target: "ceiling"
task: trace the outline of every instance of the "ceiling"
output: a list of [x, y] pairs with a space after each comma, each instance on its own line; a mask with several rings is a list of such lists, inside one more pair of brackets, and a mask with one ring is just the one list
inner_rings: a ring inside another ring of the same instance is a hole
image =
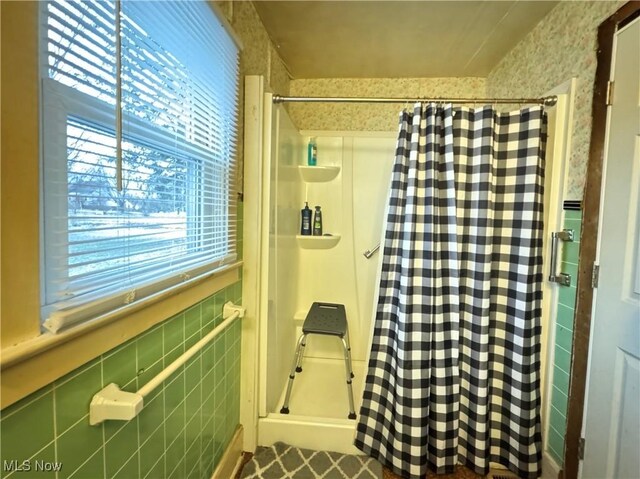
[[559, 1], [516, 1], [512, 0], [492, 1], [406, 1], [402, 0], [352, 1], [277, 1], [255, 0], [254, 4], [268, 33], [293, 78], [366, 78], [487, 76], [494, 67]]

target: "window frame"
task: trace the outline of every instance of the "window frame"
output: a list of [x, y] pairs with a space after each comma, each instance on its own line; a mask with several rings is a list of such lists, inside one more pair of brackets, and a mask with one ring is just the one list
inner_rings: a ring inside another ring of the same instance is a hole
[[[51, 384], [55, 380], [239, 280], [242, 261], [238, 261], [174, 287], [164, 295], [151, 298], [145, 304], [77, 325], [57, 335], [41, 331], [40, 302], [42, 259], [41, 221], [42, 187], [42, 136], [40, 119], [42, 108], [40, 61], [42, 20], [40, 2], [10, 2], [2, 5], [2, 45], [13, 45], [1, 57], [3, 75], [2, 128], [2, 221], [2, 275], [5, 280], [1, 283], [2, 303], [0, 373], [1, 391], [0, 410]], [[241, 50], [242, 45], [214, 3], [208, 3]], [[239, 109], [244, 100], [239, 97]]]
[[[115, 106], [64, 84], [49, 77], [47, 24], [48, 2], [42, 2], [40, 14], [44, 21], [40, 23], [39, 42], [39, 54], [41, 69], [41, 116], [42, 157], [41, 168], [44, 173], [41, 188], [41, 263], [40, 298], [41, 324], [54, 332], [90, 320], [89, 316], [95, 311], [105, 315], [121, 306], [125, 290], [109, 291], [101, 297], [74, 305], [60, 314], [52, 311], [59, 302], [52, 299], [50, 281], [69, 281], [69, 264], [62, 266], [64, 275], [55, 275], [51, 269], [59, 270], [60, 266], [49, 268], [46, 258], [55, 257], [54, 245], [66, 244], [68, 240], [68, 213], [67, 122], [69, 118], [75, 118], [108, 132], [113, 131], [115, 126]], [[185, 139], [180, 140], [180, 153], [192, 156], [203, 163], [203, 169], [197, 173], [200, 177], [194, 185], [195, 194], [187, 195], [186, 201], [192, 208], [201, 210], [194, 221], [190, 222], [187, 214], [187, 238], [191, 229], [197, 230], [195, 241], [204, 244], [214, 242], [214, 238], [207, 239], [204, 231], [208, 227], [216, 228], [216, 224], [221, 218], [213, 213], [220, 207], [226, 209], [222, 223], [218, 228], [231, 231], [217, 247], [227, 251], [209, 262], [197, 262], [197, 266], [187, 265], [182, 272], [166, 273], [157, 280], [137, 283], [128, 288], [136, 291], [135, 297], [144, 297], [167, 290], [186, 280], [202, 275], [238, 261], [238, 250], [237, 205], [232, 201], [224, 201], [219, 205], [202, 202], [206, 190], [204, 178], [208, 175], [215, 176], [214, 169], [220, 169], [227, 180], [223, 182], [221, 197], [230, 199], [236, 186], [237, 166], [237, 150], [234, 158], [225, 161], [221, 153], [211, 151]], [[161, 128], [139, 119], [134, 113], [122, 110], [123, 138], [133, 139], [133, 143], [169, 151], [176, 141]], [[60, 228], [60, 221], [55, 225], [47, 224], [46, 217], [53, 208], [55, 218], [64, 218], [64, 228]], [[51, 181], [57, 174], [56, 184], [65, 185], [67, 190], [62, 196], [57, 192], [51, 192]], [[240, 47], [234, 35], [230, 34], [228, 26], [222, 22], [225, 29], [240, 51]], [[212, 7], [213, 14], [220, 20], [220, 14]], [[239, 94], [240, 74], [238, 70], [237, 86]], [[220, 132], [226, 136], [231, 132], [226, 131]], [[238, 97], [238, 108], [242, 100]], [[65, 138], [64, 145], [59, 139]], [[49, 184], [45, 186], [45, 176]], [[135, 138], [143, 139], [138, 143]]]

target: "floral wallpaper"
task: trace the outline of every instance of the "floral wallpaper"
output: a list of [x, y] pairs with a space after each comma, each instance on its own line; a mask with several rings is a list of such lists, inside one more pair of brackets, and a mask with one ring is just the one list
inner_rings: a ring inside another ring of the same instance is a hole
[[573, 77], [577, 78], [577, 85], [573, 123], [572, 152], [569, 164], [567, 199], [582, 199], [586, 174], [591, 128], [591, 108], [596, 65], [597, 29], [599, 24], [618, 9], [625, 1], [566, 1], [559, 4], [511, 51], [501, 61], [491, 72], [487, 80], [488, 96], [539, 96]]
[[285, 65], [273, 45], [251, 1], [228, 1], [216, 1], [215, 3], [230, 24], [242, 43], [242, 49], [240, 55], [240, 81], [238, 124], [238, 135], [236, 147], [238, 158], [238, 185], [239, 191], [243, 191], [243, 158], [244, 96], [244, 75], [263, 75], [268, 83], [267, 88], [286, 95], [289, 91], [289, 75]]
[[[301, 79], [291, 80], [287, 68], [265, 30], [251, 1], [215, 1], [243, 43], [240, 68], [241, 78], [248, 74], [264, 75], [268, 82], [268, 88], [276, 94], [300, 96], [445, 97], [537, 97], [573, 77], [578, 78], [573, 126], [572, 154], [570, 159], [567, 198], [578, 199], [582, 197], [586, 175], [591, 127], [591, 102], [596, 63], [596, 38], [598, 25], [622, 5], [625, 0], [595, 1], [562, 1], [512, 50], [503, 58], [486, 79], [477, 77], [459, 78]], [[397, 115], [404, 105], [392, 104], [292, 104], [287, 105], [292, 119], [301, 130], [350, 130], [395, 131], [397, 127]], [[242, 159], [243, 115], [242, 99], [244, 94], [241, 84], [240, 99], [238, 156]], [[240, 184], [242, 181], [242, 164], [240, 164]]]
[[[486, 79], [475, 77], [467, 78], [380, 78], [358, 79], [300, 79], [290, 81], [290, 92], [291, 96], [400, 97], [482, 97], [486, 95]], [[288, 107], [293, 123], [301, 130], [340, 130], [393, 131], [397, 130], [398, 114], [405, 106], [400, 104], [351, 104], [329, 103], [293, 103]]]

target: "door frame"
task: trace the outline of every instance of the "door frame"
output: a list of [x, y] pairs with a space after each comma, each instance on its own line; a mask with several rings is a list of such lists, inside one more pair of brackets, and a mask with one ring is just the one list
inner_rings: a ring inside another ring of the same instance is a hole
[[571, 374], [564, 455], [564, 468], [559, 477], [567, 479], [577, 479], [580, 465], [579, 451], [582, 434], [590, 337], [590, 326], [592, 321], [594, 292], [592, 285], [592, 274], [596, 259], [601, 199], [602, 175], [606, 141], [606, 130], [608, 111], [608, 90], [611, 71], [614, 37], [618, 30], [640, 14], [640, 1], [629, 1], [599, 25], [597, 39], [597, 65], [594, 84], [592, 111], [592, 125], [586, 181], [583, 202], [582, 236], [580, 240], [579, 265]]

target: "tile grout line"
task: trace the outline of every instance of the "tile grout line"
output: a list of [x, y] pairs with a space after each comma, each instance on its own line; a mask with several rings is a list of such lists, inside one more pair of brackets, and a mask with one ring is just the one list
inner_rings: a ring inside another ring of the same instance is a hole
[[[44, 446], [39, 450], [37, 451], [31, 456], [27, 459], [30, 461], [35, 458], [35, 457], [53, 444], [55, 449], [55, 444], [56, 440], [55, 438], [52, 440]], [[6, 479], [21, 471], [13, 471], [6, 476], [3, 477]]]
[[76, 469], [76, 470], [71, 473], [67, 478], [67, 479], [71, 479], [80, 469], [92, 459], [95, 455], [99, 453], [102, 448], [102, 446], [92, 453], [83, 463], [81, 463]]
[[[136, 424], [136, 434], [137, 438], [136, 447], [136, 453], [138, 457], [137, 463], [138, 469], [138, 477], [141, 477], [141, 455], [140, 451], [141, 447], [140, 428], [140, 421], [138, 420]], [[135, 368], [136, 374], [135, 378], [137, 390], [139, 390], [138, 372], [140, 365], [139, 359], [137, 337], [135, 340]], [[144, 400], [142, 409], [144, 410]]]
[[144, 477], [147, 478], [151, 472], [156, 467], [159, 462], [164, 460], [164, 456], [162, 454], [151, 467]]
[[[8, 413], [4, 413], [1, 415], [1, 419], [0, 423], [9, 418], [13, 416], [24, 409], [28, 407], [48, 394], [53, 392], [53, 384], [52, 382], [50, 390], [46, 391], [43, 390], [40, 395], [37, 391], [31, 394], [37, 396], [35, 397], [19, 407], [15, 410]], [[41, 389], [44, 389], [48, 386], [46, 386]]]
[[[106, 433], [105, 428], [103, 423], [102, 426], [102, 446], [103, 456], [102, 454], [103, 460], [103, 477], [107, 479], [107, 467], [106, 463], [107, 459], [106, 448]], [[101, 385], [105, 384], [104, 383], [104, 363], [101, 358], [100, 362], [101, 376]]]
[[[133, 456], [130, 456], [118, 470], [114, 472], [113, 476], [111, 477], [117, 476], [119, 472], [123, 470], [127, 465], [132, 460]], [[139, 474], [138, 477], [140, 477]], [[105, 477], [107, 477], [106, 475]]]
[[[561, 349], [565, 352], [569, 354], [570, 355], [572, 354], [571, 351], [569, 351], [564, 348], [559, 344], [556, 341], [555, 347], [557, 347]], [[555, 357], [554, 359], [554, 367], [556, 366]]]
[[[163, 419], [162, 425], [163, 429], [163, 452], [162, 456], [163, 462], [163, 477], [167, 477], [167, 470], [166, 458], [167, 444], [166, 421], [166, 395], [164, 392], [166, 388], [166, 382], [163, 388], [162, 400], [163, 404], [163, 411], [162, 415]], [[166, 357], [165, 344], [165, 331], [163, 326], [162, 331], [162, 346], [163, 356], [162, 358], [164, 367], [164, 358]]]
[[[57, 448], [58, 441], [57, 418], [56, 409], [57, 411], [57, 395], [56, 393], [57, 387], [55, 383], [53, 383], [52, 388], [52, 396], [53, 418], [53, 422], [54, 444], [54, 460], [57, 464], [58, 460], [58, 446]], [[58, 479], [59, 475], [59, 471], [55, 471], [55, 479]]]
[[553, 402], [550, 403], [550, 404], [553, 409], [555, 409], [566, 421], [566, 415], [561, 412], [558, 408], [554, 406]]
[[[204, 394], [203, 377], [203, 360], [206, 350], [204, 347], [199, 354], [199, 369], [200, 367], [199, 375], [200, 397], [199, 403], [200, 407], [197, 413], [199, 416], [199, 434], [198, 432], [199, 447], [198, 460], [199, 476], [202, 477], [204, 472], [202, 468], [202, 429], [203, 413], [204, 403], [203, 398]], [[204, 319], [202, 310], [201, 308], [200, 323], [200, 336], [203, 337], [203, 327]]]
[[[83, 374], [92, 368], [99, 365], [102, 361], [101, 356], [99, 356], [82, 365], [75, 369], [73, 375], [67, 377], [61, 382], [57, 383], [58, 380], [56, 380], [52, 383], [58, 386], [62, 386], [66, 384], [80, 375]], [[95, 365], [90, 363], [95, 362]], [[73, 371], [69, 373], [70, 375]]]
[[565, 436], [560, 433], [552, 424], [549, 424], [549, 428], [555, 432], [559, 436], [563, 438], [563, 442], [564, 442]]
[[[182, 394], [183, 392], [182, 416], [184, 419], [184, 430], [186, 431], [187, 419], [186, 406], [186, 401], [187, 393], [186, 395], [187, 372], [187, 364], [185, 364], [180, 368], [180, 372], [184, 375], [183, 388]], [[186, 348], [187, 341], [186, 334], [187, 326], [186, 324], [187, 318], [186, 314], [184, 314], [183, 319], [183, 353]], [[186, 432], [183, 436], [183, 460], [186, 455]], [[187, 471], [186, 470], [186, 460], [183, 468], [183, 472]], [[189, 362], [190, 362], [194, 359], [192, 358]]]

